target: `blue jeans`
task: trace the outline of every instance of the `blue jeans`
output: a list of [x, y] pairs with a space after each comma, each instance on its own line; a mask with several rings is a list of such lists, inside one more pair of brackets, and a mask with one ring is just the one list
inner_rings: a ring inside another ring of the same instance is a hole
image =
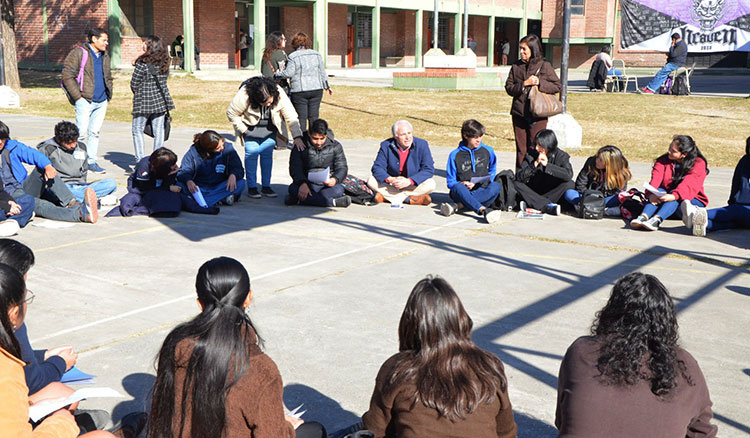
[[[315, 206], [328, 207], [333, 206], [333, 199], [344, 196], [345, 192], [343, 187], [341, 184], [337, 184], [332, 187], [325, 187], [318, 191], [317, 192], [311, 189], [311, 194], [303, 201], [298, 201], [302, 204]], [[288, 193], [291, 200], [298, 199], [299, 186], [293, 183], [288, 186]]]
[[680, 67], [673, 63], [668, 63], [661, 69], [660, 69], [646, 87], [652, 91], [656, 92], [662, 85], [668, 76], [672, 71], [676, 70]]
[[114, 178], [106, 178], [86, 184], [66, 184], [78, 202], [83, 202], [86, 188], [92, 188], [95, 192], [98, 199], [114, 192], [117, 188], [117, 184]]
[[[234, 191], [230, 193], [226, 188], [226, 180], [213, 186], [198, 185], [198, 186], [205, 200], [208, 207], [212, 207], [219, 202], [227, 198], [230, 194], [233, 195], [235, 200], [240, 199], [242, 192], [245, 188], [245, 180], [239, 180]], [[184, 193], [190, 193], [185, 184], [179, 183], [178, 184], [182, 189]]]
[[[674, 200], [657, 205], [647, 203], [643, 210], [642, 214], [650, 218], [654, 216], [658, 216], [664, 221], [676, 213], [678, 219], [682, 218], [682, 213], [679, 207], [681, 201]], [[705, 204], [695, 198], [690, 201], [693, 205], [700, 207], [705, 207]]]
[[17, 221], [20, 227], [24, 227], [30, 220], [35, 208], [35, 201], [34, 197], [28, 194], [24, 194], [17, 196], [14, 200], [21, 208], [21, 212], [15, 215], [9, 215], [0, 209], [0, 221], [3, 221], [7, 219], [11, 219]]
[[[575, 190], [568, 189], [564, 194], [565, 200], [569, 202], [573, 207], [578, 206], [583, 195]], [[617, 195], [612, 195], [605, 198], [605, 208], [617, 207], [620, 205], [619, 198]]]
[[83, 98], [79, 98], [75, 104], [76, 124], [79, 130], [79, 136], [78, 141], [84, 142], [87, 147], [88, 159], [88, 163], [92, 164], [97, 162], [97, 157], [99, 141], [99, 135], [106, 113], [108, 101], [98, 102], [89, 102]]
[[248, 136], [244, 136], [245, 156], [245, 166], [247, 185], [249, 189], [257, 187], [257, 174], [258, 158], [260, 155], [261, 183], [263, 187], [270, 187], [272, 169], [273, 165], [273, 151], [276, 144], [275, 136], [271, 136], [261, 139]]
[[493, 181], [487, 187], [470, 190], [463, 184], [459, 182], [450, 189], [450, 197], [454, 202], [459, 203], [479, 214], [481, 207], [489, 207], [497, 197], [501, 190], [501, 186], [499, 182]]
[[[143, 132], [148, 119], [150, 115], [139, 115], [133, 117], [132, 126], [132, 130], [135, 158], [135, 162], [139, 163], [141, 159], [145, 157], [145, 145]], [[166, 113], [157, 115], [152, 118], [152, 124], [154, 139], [153, 150], [156, 150], [162, 147], [164, 142], [164, 122]]]
[[738, 204], [735, 203], [727, 206], [708, 210], [707, 213], [708, 220], [707, 229], [711, 231], [736, 228], [750, 228], [750, 205]]

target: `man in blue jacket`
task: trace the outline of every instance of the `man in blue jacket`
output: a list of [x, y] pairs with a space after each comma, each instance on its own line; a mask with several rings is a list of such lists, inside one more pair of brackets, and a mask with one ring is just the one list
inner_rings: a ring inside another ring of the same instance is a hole
[[375, 192], [375, 199], [378, 203], [387, 201], [396, 204], [429, 205], [431, 201], [430, 193], [435, 190], [434, 171], [434, 164], [430, 149], [427, 141], [413, 136], [413, 127], [407, 120], [400, 120], [395, 123], [392, 128], [393, 137], [382, 142], [376, 158], [371, 170], [372, 174], [367, 183], [370, 188]]
[[[16, 198], [26, 194], [32, 195], [35, 199], [34, 213], [38, 216], [61, 221], [94, 223], [98, 220], [97, 199], [94, 190], [89, 188], [85, 189], [84, 203], [79, 203], [60, 177], [50, 161], [43, 153], [11, 138], [8, 126], [0, 120], [0, 172], [5, 192]], [[24, 164], [34, 165], [36, 167], [31, 174], [27, 174]]]

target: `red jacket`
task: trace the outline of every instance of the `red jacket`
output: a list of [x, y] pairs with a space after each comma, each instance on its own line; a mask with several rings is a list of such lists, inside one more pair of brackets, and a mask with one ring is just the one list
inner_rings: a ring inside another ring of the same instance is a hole
[[703, 185], [707, 174], [707, 169], [706, 162], [700, 158], [696, 158], [695, 162], [693, 167], [676, 187], [673, 187], [673, 180], [675, 169], [675, 162], [670, 159], [665, 155], [656, 160], [652, 168], [650, 184], [656, 188], [663, 188], [676, 197], [677, 201], [697, 199], [708, 206], [708, 199], [704, 191]]

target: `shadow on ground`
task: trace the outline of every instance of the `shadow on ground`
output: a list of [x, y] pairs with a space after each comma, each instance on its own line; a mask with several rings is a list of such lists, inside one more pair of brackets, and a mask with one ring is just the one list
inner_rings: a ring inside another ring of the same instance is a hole
[[283, 400], [286, 407], [292, 410], [301, 405], [300, 411], [306, 411], [302, 418], [307, 421], [316, 421], [324, 425], [328, 433], [332, 434], [344, 428], [348, 428], [349, 425], [360, 423], [360, 417], [353, 413], [342, 408], [340, 403], [311, 387], [301, 384], [289, 384], [284, 389]]
[[122, 385], [125, 390], [134, 399], [121, 402], [115, 406], [112, 412], [112, 419], [115, 424], [126, 415], [132, 412], [149, 412], [150, 406], [151, 390], [155, 381], [155, 375], [144, 373], [134, 373], [123, 378]]

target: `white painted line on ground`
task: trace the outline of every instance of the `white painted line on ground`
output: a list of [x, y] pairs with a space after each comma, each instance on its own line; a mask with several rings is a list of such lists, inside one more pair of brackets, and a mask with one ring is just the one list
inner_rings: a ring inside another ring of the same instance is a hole
[[[195, 298], [195, 293], [190, 294], [133, 310], [85, 324], [52, 333], [30, 341], [35, 343], [99, 325], [169, 305], [184, 300]], [[327, 257], [288, 267], [250, 278], [253, 280], [258, 280], [302, 268], [332, 260], [360, 252], [365, 251], [399, 241], [404, 239], [396, 238], [392, 238], [381, 242], [363, 247], [347, 251]], [[440, 229], [454, 226], [470, 220], [476, 220], [472, 217], [467, 217], [462, 219], [443, 225], [430, 228], [410, 235], [415, 236], [424, 235]]]

